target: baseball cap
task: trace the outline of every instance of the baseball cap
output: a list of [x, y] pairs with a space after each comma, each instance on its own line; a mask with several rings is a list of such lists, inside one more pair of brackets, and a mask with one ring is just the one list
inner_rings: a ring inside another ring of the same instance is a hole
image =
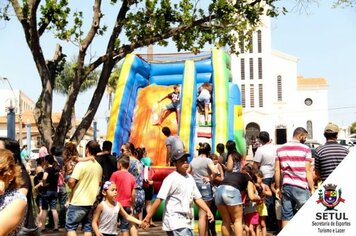
[[270, 141], [270, 137], [268, 132], [264, 131], [261, 131], [259, 134], [258, 138], [263, 142], [266, 143]]
[[339, 131], [339, 127], [337, 125], [330, 122], [331, 123], [328, 123], [324, 130], [324, 133], [338, 133]]
[[191, 154], [184, 152], [186, 151], [181, 150], [177, 150], [173, 152], [171, 156], [171, 161], [174, 162], [179, 160], [180, 159], [184, 157], [189, 157], [190, 155]]

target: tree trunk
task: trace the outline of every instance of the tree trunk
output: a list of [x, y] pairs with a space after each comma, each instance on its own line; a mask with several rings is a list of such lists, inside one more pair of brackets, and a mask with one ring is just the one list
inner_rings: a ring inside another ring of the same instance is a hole
[[106, 86], [112, 70], [114, 66], [114, 59], [110, 58], [103, 64], [103, 69], [101, 73], [97, 87], [93, 95], [92, 99], [90, 103], [87, 111], [82, 120], [71, 139], [71, 141], [78, 143], [82, 140], [86, 132], [89, 128], [94, 118], [104, 93], [105, 93]]

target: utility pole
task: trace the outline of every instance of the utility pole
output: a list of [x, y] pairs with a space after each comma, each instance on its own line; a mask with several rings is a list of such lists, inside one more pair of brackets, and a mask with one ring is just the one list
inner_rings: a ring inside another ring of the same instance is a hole
[[18, 123], [19, 137], [19, 143], [21, 149], [23, 145], [22, 140], [23, 142], [22, 133], [22, 99], [21, 92], [19, 89], [19, 95], [18, 104], [19, 108], [18, 119], [19, 125]]
[[12, 103], [12, 100], [10, 100], [10, 103], [5, 109], [5, 111], [9, 112], [7, 114], [7, 137], [12, 139], [15, 140], [16, 140], [15, 123], [15, 108]]
[[[16, 116], [15, 114], [18, 102], [17, 97], [8, 78], [6, 77], [0, 77], [1, 80], [6, 80], [13, 94], [14, 98], [14, 102], [15, 104], [14, 105], [11, 99], [10, 102], [9, 106], [6, 107], [6, 111], [8, 112], [7, 117], [7, 132], [8, 138], [12, 138], [12, 139], [16, 140], [16, 133], [15, 128], [16, 120]], [[20, 132], [23, 130], [19, 127], [19, 142], [21, 148], [22, 146], [22, 135]], [[21, 118], [21, 109], [18, 110], [20, 110], [19, 119], [19, 126], [20, 126], [22, 126], [22, 121], [20, 124]]]

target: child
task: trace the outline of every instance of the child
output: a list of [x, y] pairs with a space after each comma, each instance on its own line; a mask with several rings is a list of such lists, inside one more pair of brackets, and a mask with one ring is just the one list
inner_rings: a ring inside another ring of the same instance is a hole
[[[259, 227], [259, 215], [257, 211], [257, 206], [256, 208], [257, 203], [253, 201], [246, 196], [246, 198], [244, 208], [244, 216], [245, 222], [249, 229], [250, 234], [248, 235], [252, 236], [259, 235], [257, 231]], [[249, 174], [251, 178], [251, 181], [254, 183], [253, 188], [253, 193], [254, 191], [257, 195], [259, 193], [258, 192], [256, 188], [256, 184], [257, 180], [255, 175], [257, 171], [252, 165], [249, 164], [245, 165], [245, 168], [249, 169], [248, 175]]]
[[211, 101], [212, 85], [209, 83], [204, 83], [199, 87], [198, 92], [197, 102], [198, 106], [202, 112], [204, 112], [205, 121], [205, 125], [209, 124], [208, 123], [209, 105]]
[[[114, 172], [111, 177], [109, 181], [117, 186], [117, 192], [116, 201], [120, 204], [121, 208], [129, 214], [133, 213], [135, 196], [136, 192], [135, 190], [136, 184], [136, 180], [134, 176], [128, 172], [129, 165], [130, 163], [130, 159], [128, 155], [122, 154], [118, 160], [118, 171]], [[120, 228], [123, 236], [129, 236], [129, 223], [127, 219], [123, 216], [119, 216], [120, 222]]]
[[123, 208], [119, 202], [116, 202], [117, 193], [117, 189], [115, 184], [109, 181], [106, 181], [103, 186], [101, 192], [105, 199], [96, 208], [93, 216], [92, 225], [94, 231], [96, 236], [113, 236], [118, 234], [117, 229], [117, 225], [118, 213], [129, 222], [135, 223], [140, 225], [142, 222], [134, 217], [128, 214]]
[[210, 222], [214, 220], [214, 217], [209, 208], [204, 201], [198, 189], [192, 176], [187, 173], [189, 167], [188, 158], [191, 155], [183, 151], [179, 150], [172, 154], [171, 159], [176, 167], [176, 171], [173, 172], [166, 177], [163, 182], [157, 197], [150, 210], [143, 221], [145, 228], [149, 226], [149, 223], [152, 217], [155, 213], [163, 200], [165, 200], [162, 229], [167, 232], [168, 235], [182, 235], [193, 236], [194, 220], [193, 201], [197, 206], [205, 211]]
[[[143, 178], [143, 187], [145, 195], [145, 199], [146, 213], [150, 210], [152, 205], [151, 202], [153, 198], [154, 191], [153, 178], [155, 171], [151, 168], [152, 162], [151, 158], [147, 156], [147, 154], [146, 150], [143, 146], [142, 148], [136, 148], [137, 157], [141, 162], [143, 165], [143, 174], [142, 172]], [[155, 227], [158, 225], [154, 224], [151, 220], [150, 225], [150, 226]]]
[[174, 85], [173, 88], [173, 92], [170, 93], [164, 97], [159, 100], [158, 103], [162, 102], [164, 100], [167, 98], [171, 100], [171, 103], [167, 105], [166, 106], [164, 110], [160, 114], [158, 122], [153, 125], [160, 125], [165, 117], [168, 116], [167, 111], [170, 112], [168, 113], [175, 111], [176, 113], [176, 115], [177, 125], [179, 120], [180, 106], [180, 86], [178, 85]]
[[266, 216], [268, 216], [267, 208], [264, 197], [267, 196], [272, 196], [272, 192], [268, 185], [264, 184], [263, 181], [263, 175], [262, 171], [259, 170], [256, 174], [257, 181], [256, 186], [258, 193], [259, 191], [259, 196], [261, 197], [262, 201], [258, 203], [257, 207], [257, 211], [259, 214], [259, 223], [261, 228], [262, 234], [262, 236], [266, 236], [267, 232], [266, 223]]

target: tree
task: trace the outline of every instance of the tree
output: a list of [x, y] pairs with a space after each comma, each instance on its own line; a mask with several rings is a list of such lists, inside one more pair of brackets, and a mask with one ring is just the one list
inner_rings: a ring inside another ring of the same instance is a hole
[[[112, 21], [112, 26], [107, 34], [108, 38], [105, 53], [97, 57], [87, 65], [89, 49], [96, 37], [104, 35], [109, 28], [100, 22], [106, 17], [102, 12], [102, 0], [93, 0], [93, 9], [91, 24], [87, 32], [83, 32], [83, 22], [89, 22], [83, 16], [83, 12], [76, 10], [72, 11], [69, 0], [10, 0], [0, 8], [0, 15], [2, 20], [9, 20], [9, 5], [13, 9], [16, 17], [22, 26], [27, 44], [31, 52], [41, 80], [42, 90], [35, 107], [34, 113], [37, 127], [47, 147], [53, 145], [62, 146], [70, 126], [71, 115], [81, 87], [91, 73], [98, 68], [101, 70], [96, 88], [86, 113], [70, 140], [79, 142], [91, 124], [106, 88], [107, 83], [115, 64], [128, 54], [139, 48], [152, 44], [166, 46], [170, 38], [179, 51], [184, 50], [196, 53], [207, 44], [228, 48], [232, 52], [238, 52], [238, 42], [249, 37], [257, 26], [261, 23], [261, 16], [265, 14], [273, 17], [277, 15], [279, 10], [275, 5], [278, 0], [261, 0], [245, 1], [233, 0], [229, 1], [223, 0], [202, 1], [196, 0], [135, 0], [109, 1], [113, 6], [110, 10], [118, 9], [116, 16]], [[46, 60], [41, 39], [46, 33], [54, 33], [55, 37], [63, 42], [72, 42], [77, 45], [78, 51], [76, 57], [73, 79], [69, 88], [67, 97], [58, 126], [54, 128], [51, 119], [53, 92], [58, 74], [62, 72], [65, 57], [60, 44], [57, 45], [53, 58]], [[124, 38], [130, 43], [123, 43], [120, 39]]]
[[107, 91], [109, 101], [108, 106], [108, 111], [110, 111], [112, 106], [112, 97], [116, 90], [117, 84], [117, 82], [119, 78], [123, 62], [122, 60], [121, 62], [119, 62], [117, 67], [115, 67], [109, 78], [106, 88], [106, 93]]
[[354, 0], [336, 0], [334, 3], [334, 7], [355, 7], [356, 5], [356, 1]]
[[[72, 84], [73, 80], [75, 76], [76, 64], [77, 59], [74, 56], [69, 63], [67, 62], [64, 64], [63, 69], [58, 74], [55, 80], [54, 90], [59, 93], [63, 95], [67, 94]], [[86, 91], [95, 85], [96, 85], [98, 80], [99, 74], [97, 71], [92, 71], [94, 72], [90, 73], [81, 85], [79, 92], [84, 92]], [[76, 123], [76, 119], [75, 110], [73, 107], [73, 110], [71, 118], [71, 125], [68, 130], [75, 129]], [[71, 133], [75, 133], [73, 132], [68, 132]]]
[[350, 130], [350, 134], [355, 134], [356, 132], [356, 122], [353, 122], [351, 125]]

